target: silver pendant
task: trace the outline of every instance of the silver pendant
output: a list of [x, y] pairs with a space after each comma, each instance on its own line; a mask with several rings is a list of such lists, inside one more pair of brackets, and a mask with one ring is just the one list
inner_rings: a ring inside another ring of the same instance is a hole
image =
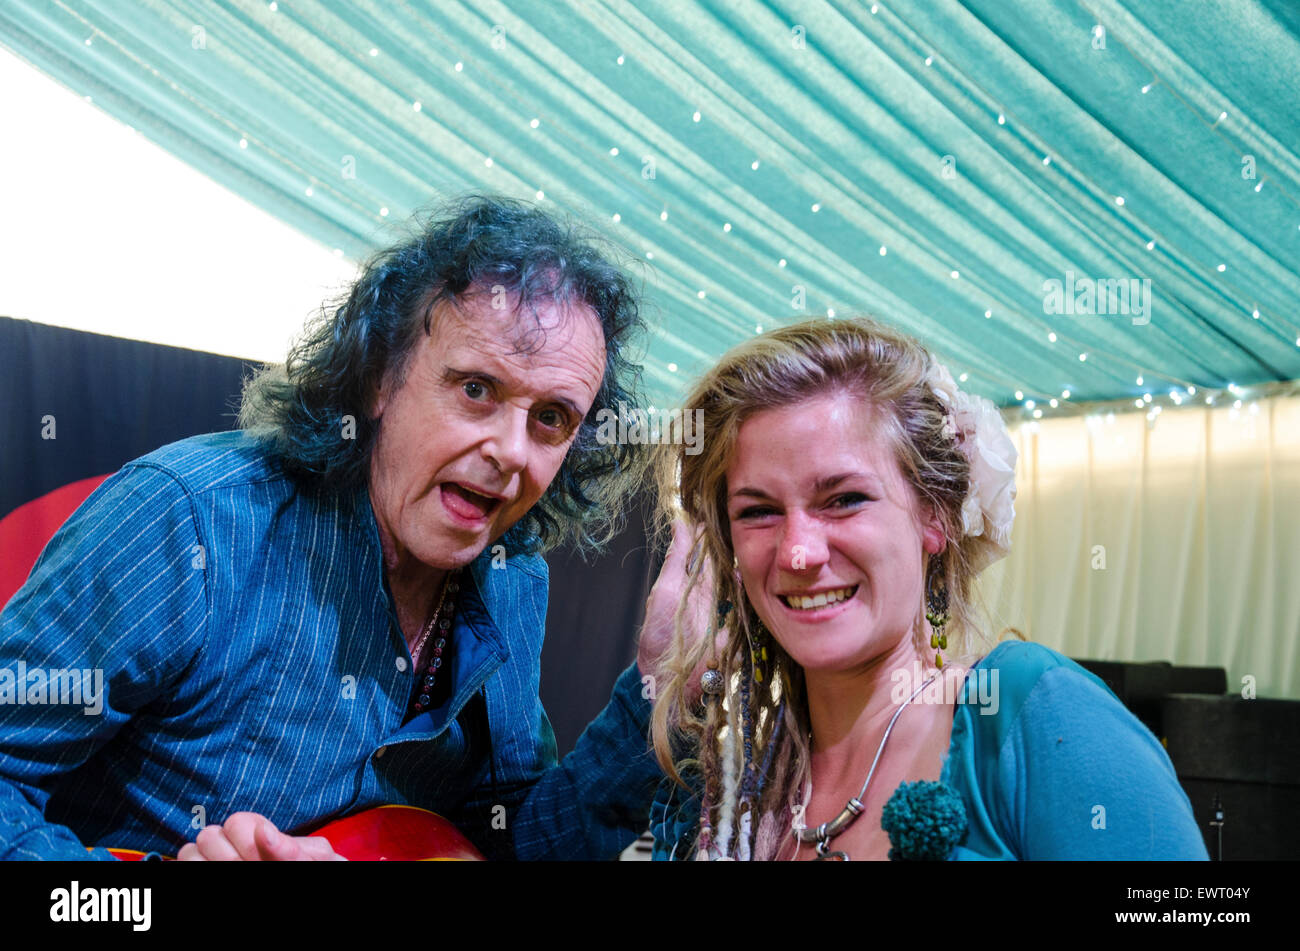
[[817, 857], [816, 861], [850, 861], [849, 855], [842, 851], [833, 851], [829, 850], [829, 840], [823, 839], [818, 842], [816, 847]]

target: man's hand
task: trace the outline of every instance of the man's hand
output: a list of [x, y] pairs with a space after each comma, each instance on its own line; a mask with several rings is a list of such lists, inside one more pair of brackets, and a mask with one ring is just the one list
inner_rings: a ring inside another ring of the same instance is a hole
[[[647, 598], [645, 620], [639, 641], [637, 663], [642, 675], [655, 676], [661, 658], [673, 640], [675, 615], [687, 585], [687, 565], [694, 539], [699, 535], [680, 519], [673, 523], [673, 537], [661, 571]], [[686, 642], [690, 646], [705, 636], [717, 606], [713, 602], [713, 573], [710, 565], [704, 564], [700, 578], [690, 597], [684, 616]], [[693, 706], [701, 696], [699, 679], [705, 668], [703, 660], [688, 680], [684, 700], [688, 706]], [[717, 634], [719, 649], [725, 640], [724, 630]]]
[[288, 836], [281, 832], [265, 817], [249, 812], [240, 812], [230, 816], [224, 824], [207, 825], [198, 835], [195, 842], [184, 845], [176, 857], [180, 861], [347, 861], [343, 857], [335, 853], [328, 840], [321, 836], [305, 837]]

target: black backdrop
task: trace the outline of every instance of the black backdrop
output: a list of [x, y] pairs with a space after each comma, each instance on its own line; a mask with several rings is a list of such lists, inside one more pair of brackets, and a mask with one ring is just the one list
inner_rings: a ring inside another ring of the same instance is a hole
[[[196, 434], [228, 429], [234, 426], [242, 375], [251, 364], [238, 359], [42, 325], [23, 320], [0, 318], [0, 392], [5, 412], [0, 414], [0, 518], [24, 503], [70, 482], [115, 471], [123, 464], [168, 443]], [[56, 439], [42, 439], [43, 417], [54, 415]]]
[[[37, 324], [0, 316], [0, 519], [27, 502], [75, 481], [106, 474], [166, 443], [201, 433], [233, 428], [242, 379], [254, 367], [250, 361]], [[632, 513], [626, 529], [603, 556], [588, 563], [569, 550], [550, 554], [551, 584], [541, 695], [552, 721], [561, 755], [570, 750], [584, 727], [606, 703], [615, 678], [635, 657], [635, 641], [653, 568], [640, 513]], [[43, 419], [54, 416], [54, 439], [42, 438]], [[0, 558], [10, 562], [20, 557], [14, 550], [0, 552]]]

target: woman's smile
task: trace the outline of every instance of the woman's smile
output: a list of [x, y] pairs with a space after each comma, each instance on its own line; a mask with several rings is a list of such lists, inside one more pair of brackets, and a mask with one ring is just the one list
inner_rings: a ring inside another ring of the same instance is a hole
[[755, 610], [782, 647], [807, 670], [852, 672], [887, 652], [916, 628], [922, 603], [921, 578], [927, 553], [941, 546], [941, 530], [933, 520], [925, 519], [896, 461], [893, 447], [851, 393], [831, 393], [753, 414], [740, 425], [733, 460], [728, 470], [728, 514], [737, 567]]
[[803, 621], [820, 621], [837, 615], [847, 608], [859, 589], [859, 584], [845, 586], [813, 589], [778, 594], [778, 599], [791, 615]]

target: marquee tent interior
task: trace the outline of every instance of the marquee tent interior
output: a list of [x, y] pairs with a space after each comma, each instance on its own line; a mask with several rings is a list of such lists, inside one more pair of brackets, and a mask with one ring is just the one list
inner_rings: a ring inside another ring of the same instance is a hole
[[1073, 656], [1224, 666], [1231, 691], [1248, 679], [1261, 696], [1300, 698], [1300, 363], [1300, 122], [1293, 86], [1300, 69], [1300, 9], [1287, 0], [1186, 4], [1177, 0], [797, 2], [387, 2], [21, 0], [0, 7], [0, 44], [214, 180], [349, 261], [360, 261], [440, 200], [472, 190], [512, 194], [593, 224], [628, 253], [645, 282], [653, 331], [645, 346], [645, 387], [653, 404], [678, 406], [689, 380], [730, 346], [760, 331], [803, 318], [872, 313], [922, 338], [962, 384], [1002, 408], [1019, 450], [1017, 520], [1011, 557], [988, 573], [983, 586], [993, 620]]

